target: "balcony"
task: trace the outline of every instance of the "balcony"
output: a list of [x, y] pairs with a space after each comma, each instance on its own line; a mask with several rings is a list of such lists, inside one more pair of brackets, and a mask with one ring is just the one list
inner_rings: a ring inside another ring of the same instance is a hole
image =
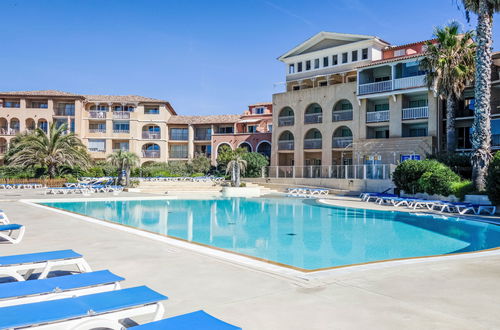
[[188, 141], [188, 136], [187, 131], [184, 135], [184, 133], [173, 133], [171, 132], [170, 136], [170, 140], [173, 141]]
[[0, 135], [16, 135], [21, 132], [19, 128], [14, 128], [0, 127]]
[[169, 157], [170, 158], [180, 159], [184, 159], [188, 158], [188, 154], [187, 151], [174, 151], [170, 150]]
[[366, 117], [366, 121], [367, 123], [378, 122], [384, 122], [389, 121], [390, 117], [390, 110], [386, 110], [384, 111], [375, 111], [367, 112]]
[[89, 128], [89, 133], [106, 133], [106, 128]]
[[195, 134], [195, 138], [193, 138], [197, 141], [210, 141], [211, 139], [211, 134], [203, 134], [199, 133], [201, 134]]
[[111, 150], [114, 152], [119, 152], [117, 151], [128, 152], [129, 150], [129, 148], [115, 148]]
[[89, 118], [98, 119], [105, 119], [106, 117], [106, 112], [104, 111], [90, 111], [89, 114]]
[[143, 150], [142, 152], [142, 156], [145, 158], [160, 158], [160, 151], [158, 150]]
[[387, 80], [385, 81], [377, 82], [362, 84], [359, 85], [358, 90], [358, 94], [360, 95], [376, 93], [390, 91], [393, 89], [392, 80]]
[[332, 140], [332, 148], [345, 148], [351, 145], [353, 141], [353, 138], [351, 137], [334, 137]]
[[414, 76], [399, 78], [394, 79], [394, 89], [404, 89], [409, 88], [420, 87], [425, 86], [425, 75], [417, 75], [419, 76]]
[[94, 147], [90, 147], [87, 149], [91, 152], [105, 153], [105, 149]]
[[113, 133], [118, 134], [129, 134], [130, 132], [130, 130], [128, 129], [113, 129]]
[[322, 147], [322, 139], [304, 139], [304, 149], [321, 149]]
[[294, 116], [282, 116], [278, 118], [278, 125], [279, 127], [286, 126], [293, 126], [294, 124]]
[[278, 150], [294, 150], [294, 141], [292, 140], [281, 140], [283, 141], [278, 141]]
[[340, 110], [338, 111], [333, 111], [332, 114], [332, 122], [343, 121], [349, 121], [353, 119], [353, 111], [351, 110]]
[[157, 140], [161, 138], [161, 133], [159, 132], [142, 132], [142, 138], [144, 139], [153, 140]]
[[322, 123], [322, 113], [313, 113], [309, 114], [305, 114], [304, 121], [305, 124]]
[[55, 111], [55, 116], [74, 116], [75, 114], [75, 109], [73, 108], [57, 108]]
[[113, 114], [113, 119], [130, 119], [130, 112], [126, 111], [114, 111]]
[[402, 119], [405, 120], [428, 118], [428, 106], [424, 106], [426, 107], [422, 107], [408, 108], [402, 109]]

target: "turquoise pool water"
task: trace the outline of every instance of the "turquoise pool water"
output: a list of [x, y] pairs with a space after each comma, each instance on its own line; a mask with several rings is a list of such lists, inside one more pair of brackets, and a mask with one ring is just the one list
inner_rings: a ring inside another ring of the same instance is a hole
[[150, 231], [239, 253], [307, 270], [311, 270], [383, 260], [467, 252], [500, 247], [500, 227], [479, 222], [410, 214], [403, 212], [378, 211], [338, 207], [320, 206], [315, 201], [290, 198], [233, 198], [232, 199], [188, 200], [97, 201], [41, 203], [49, 206]]

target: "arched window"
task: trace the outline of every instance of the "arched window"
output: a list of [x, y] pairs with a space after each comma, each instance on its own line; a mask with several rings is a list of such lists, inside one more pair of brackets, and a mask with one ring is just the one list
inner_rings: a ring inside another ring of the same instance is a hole
[[239, 144], [238, 148], [243, 148], [247, 150], [248, 152], [252, 152], [253, 150], [253, 149], [250, 143], [246, 142], [243, 142]]
[[353, 137], [351, 129], [345, 126], [342, 126], [337, 128], [334, 132], [332, 136], [332, 148], [344, 148], [348, 147], [352, 145]]
[[19, 119], [15, 118], [12, 118], [10, 121], [10, 127], [9, 134], [14, 135], [20, 132], [20, 123]]
[[339, 101], [338, 101], [333, 108], [332, 115], [332, 120], [333, 122], [338, 121], [343, 121], [352, 120], [353, 118], [353, 107], [350, 101], [346, 100], [347, 99], [343, 99]]
[[161, 130], [159, 126], [157, 125], [144, 125], [142, 129], [142, 138], [145, 139], [160, 139], [161, 137]]
[[154, 143], [151, 143], [143, 145], [142, 149], [143, 157], [150, 158], [160, 158], [160, 146]]
[[316, 103], [311, 103], [306, 109], [304, 117], [304, 122], [305, 124], [318, 123], [322, 123], [322, 109], [320, 105]]
[[311, 129], [305, 134], [304, 141], [304, 149], [321, 149], [322, 147], [322, 136], [321, 132], [317, 129], [313, 128], [315, 129]]
[[37, 127], [44, 131], [46, 133], [48, 133], [48, 123], [46, 119], [39, 119], [38, 122]]
[[289, 131], [285, 131], [280, 134], [278, 144], [278, 150], [294, 150], [294, 135]]
[[278, 126], [293, 126], [294, 124], [294, 112], [292, 108], [287, 106], [282, 109], [279, 113], [278, 118]]
[[25, 123], [26, 127], [26, 130], [31, 131], [35, 130], [36, 126], [36, 124], [34, 120], [35, 119], [29, 118], [27, 119], [26, 119]]
[[271, 145], [270, 143], [266, 141], [261, 141], [257, 147], [257, 152], [269, 158], [270, 158], [271, 154]]

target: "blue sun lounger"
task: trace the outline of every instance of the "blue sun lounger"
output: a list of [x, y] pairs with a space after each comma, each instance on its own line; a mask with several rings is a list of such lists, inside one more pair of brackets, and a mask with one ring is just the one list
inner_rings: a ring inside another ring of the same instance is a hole
[[119, 283], [125, 279], [106, 270], [101, 271], [91, 272], [72, 275], [60, 276], [37, 280], [30, 281], [10, 282], [0, 284], [0, 307], [64, 298], [121, 289]]
[[221, 320], [216, 318], [205, 312], [200, 310], [195, 312], [177, 316], [162, 320], [130, 328], [134, 330], [167, 330], [236, 330], [241, 328], [227, 323]]
[[[46, 278], [50, 271], [54, 268], [59, 266], [76, 265], [80, 272], [90, 272], [91, 268], [82, 256], [72, 250], [60, 250], [54, 251], [15, 255], [7, 256], [0, 256], [0, 277], [5, 276], [9, 276], [19, 281], [23, 281], [28, 279], [36, 269], [42, 269], [38, 279]], [[19, 272], [25, 272], [22, 276]]]
[[[3, 224], [5, 225], [0, 225], [0, 239], [2, 239], [13, 244], [15, 244], [19, 243], [22, 239], [24, 235], [25, 231], [25, 227], [23, 225], [17, 224]], [[17, 236], [12, 235], [15, 232], [17, 232]]]
[[168, 298], [144, 286], [68, 298], [11, 306], [0, 308], [0, 329], [14, 329], [42, 325], [43, 329], [86, 329], [103, 328], [118, 329], [122, 328], [120, 321], [127, 318], [153, 314], [153, 321], [157, 321], [163, 316], [164, 310], [163, 306], [160, 302]]

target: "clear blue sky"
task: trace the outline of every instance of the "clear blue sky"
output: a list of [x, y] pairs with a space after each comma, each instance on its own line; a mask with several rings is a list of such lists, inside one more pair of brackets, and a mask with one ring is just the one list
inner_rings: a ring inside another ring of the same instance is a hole
[[[0, 90], [57, 89], [76, 93], [97, 94], [136, 94], [169, 100], [179, 114], [217, 114], [242, 112], [248, 104], [272, 100], [272, 94], [281, 90], [272, 84], [284, 81], [285, 66], [275, 58], [320, 31], [326, 31], [375, 35], [394, 44], [406, 43], [430, 38], [434, 27], [455, 19], [463, 23], [465, 28], [475, 28], [475, 21], [467, 25], [463, 12], [458, 10], [455, 0], [333, 0], [309, 1], [221, 0], [215, 1], [193, 0], [0, 0], [0, 38], [3, 46], [0, 50]], [[500, 37], [498, 24], [494, 27], [495, 41]]]

